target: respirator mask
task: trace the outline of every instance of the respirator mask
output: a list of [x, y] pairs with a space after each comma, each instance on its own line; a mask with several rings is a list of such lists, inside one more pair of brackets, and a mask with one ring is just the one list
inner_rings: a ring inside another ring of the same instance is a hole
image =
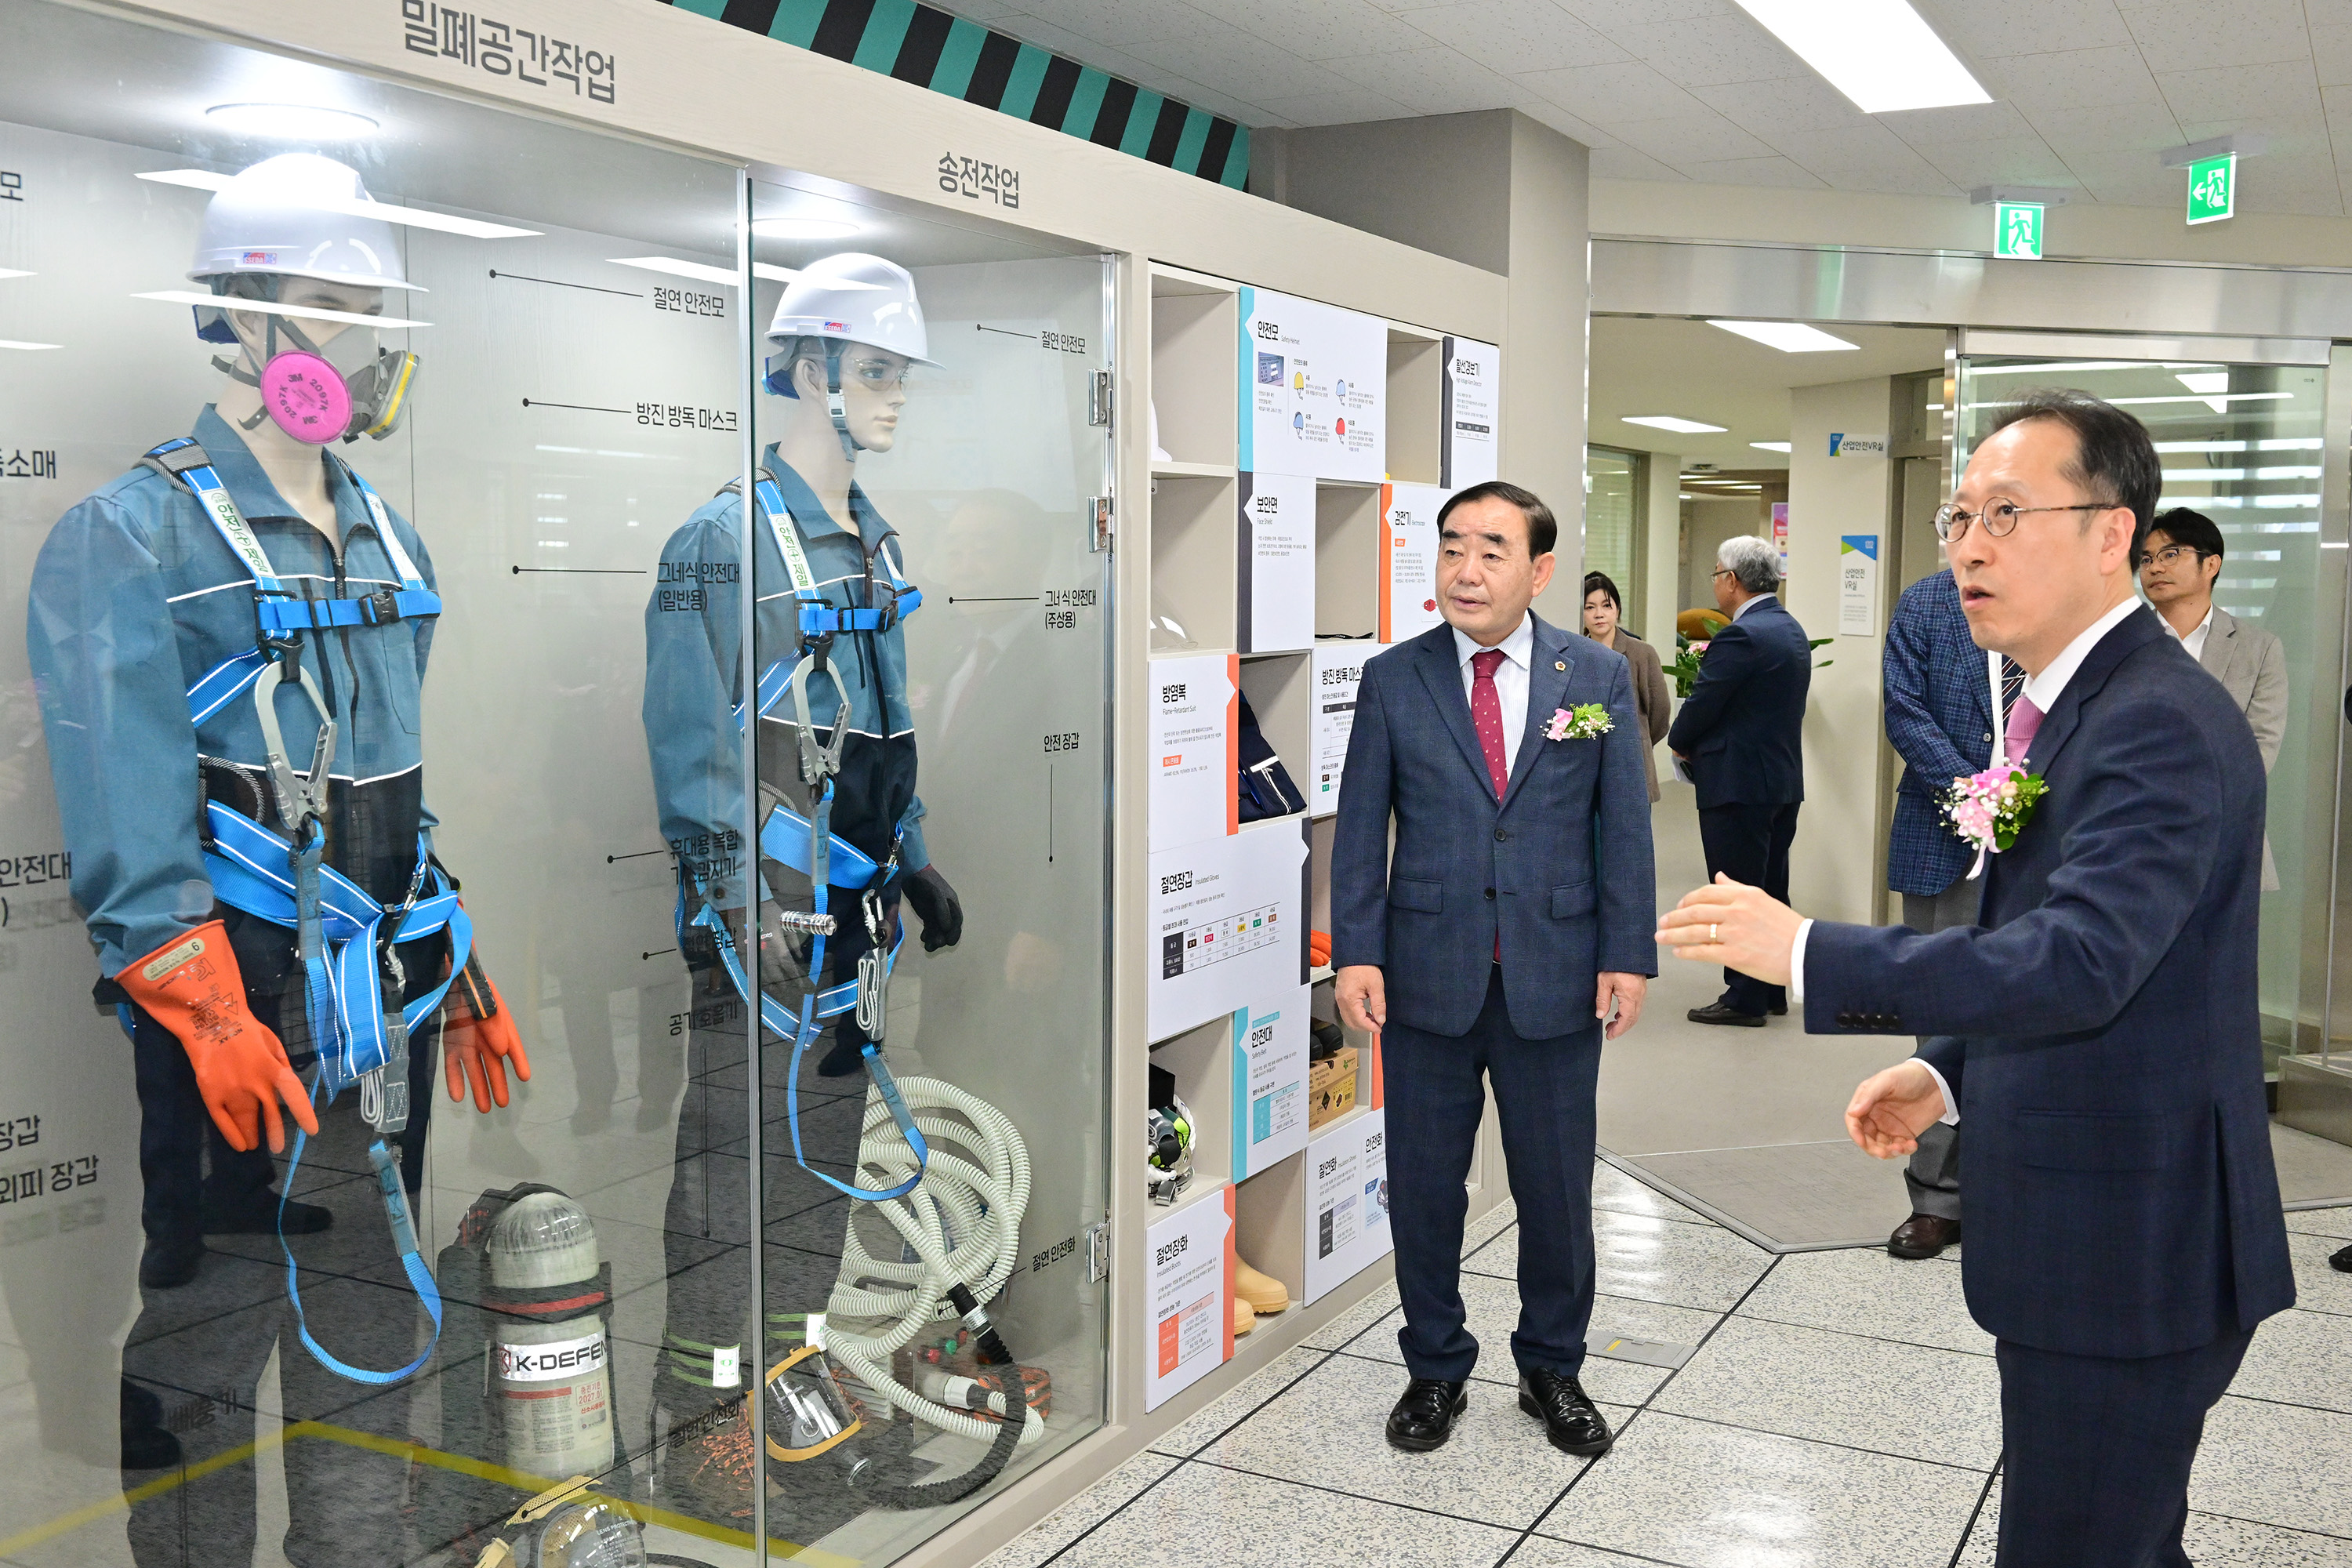
[[249, 433], [266, 417], [299, 441], [316, 445], [355, 440], [362, 434], [380, 440], [394, 433], [405, 411], [405, 400], [420, 362], [407, 351], [380, 348], [373, 330], [351, 325], [320, 344], [296, 321], [272, 314], [267, 317], [266, 337], [257, 355], [262, 367], [257, 374], [247, 368], [245, 358], [215, 357], [214, 365], [236, 381], [257, 388], [263, 409], [239, 426]]
[[587, 1478], [577, 1478], [529, 1500], [509, 1519], [501, 1533], [478, 1558], [475, 1568], [646, 1568], [649, 1561], [641, 1525], [616, 1504], [591, 1489]]

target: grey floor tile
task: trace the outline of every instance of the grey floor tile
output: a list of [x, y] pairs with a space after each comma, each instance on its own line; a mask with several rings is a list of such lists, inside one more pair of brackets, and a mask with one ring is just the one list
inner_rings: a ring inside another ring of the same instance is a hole
[[1160, 1454], [1190, 1458], [1324, 1361], [1327, 1352], [1304, 1347], [1291, 1349], [1150, 1443], [1150, 1447]]
[[[1468, 1406], [1446, 1446], [1428, 1454], [1405, 1454], [1387, 1445], [1382, 1427], [1402, 1386], [1392, 1369], [1357, 1357], [1333, 1357], [1198, 1456], [1203, 1460], [1263, 1475], [1343, 1490], [1358, 1497], [1433, 1510], [1489, 1524], [1521, 1530], [1533, 1522], [1587, 1463], [1552, 1449], [1538, 1423], [1520, 1413], [1511, 1394], [1479, 1384], [1469, 1391]], [[1624, 1411], [1611, 1410], [1612, 1421], [1622, 1420]]]
[[1400, 1294], [1392, 1279], [1379, 1287], [1362, 1300], [1307, 1337], [1303, 1342], [1308, 1346], [1325, 1349], [1338, 1349], [1352, 1341], [1398, 1308]]
[[2326, 1208], [2290, 1211], [2285, 1215], [2286, 1226], [2291, 1233], [2336, 1237], [2340, 1240], [2352, 1239], [2352, 1206], [2336, 1206]]
[[2288, 1237], [2296, 1285], [2296, 1306], [2304, 1310], [2330, 1312], [2342, 1316], [2352, 1316], [2352, 1274], [2333, 1269], [2327, 1258], [2344, 1245], [2335, 1237], [2292, 1234]]
[[2233, 1518], [2352, 1538], [2352, 1493], [2340, 1484], [2348, 1456], [2352, 1456], [2352, 1415], [2225, 1396], [2210, 1415], [2189, 1491], [2191, 1509]]
[[1895, 1259], [1881, 1248], [1848, 1248], [1786, 1255], [1738, 1309], [1743, 1316], [1990, 1355], [1994, 1341], [1969, 1317], [1958, 1268], [1931, 1267], [1930, 1262]]
[[1734, 1315], [1657, 1396], [1653, 1408], [1785, 1435], [1990, 1472], [2001, 1450], [1998, 1371], [1990, 1358], [1792, 1326]]
[[1712, 1226], [1716, 1222], [1672, 1199], [1616, 1167], [1604, 1163], [1596, 1163], [1592, 1191], [1594, 1209]]
[[1773, 1256], [1721, 1227], [1601, 1212], [1594, 1215], [1598, 1289], [1604, 1293], [1718, 1312], [1731, 1308], [1772, 1263]]
[[1722, 1320], [1724, 1313], [1680, 1307], [1603, 1293], [1596, 1296], [1588, 1341], [1615, 1335], [1696, 1347]]
[[[2352, 1542], [2339, 1537], [2283, 1528], [2192, 1510], [2184, 1531], [2184, 1547], [2198, 1568], [2337, 1568], [2352, 1557]], [[1994, 1568], [2001, 1495], [1996, 1483], [1963, 1552], [1951, 1568]]]
[[1381, 1563], [1385, 1568], [1485, 1568], [1498, 1562], [1517, 1539], [1511, 1531], [1200, 1463], [1181, 1467], [1055, 1559], [1055, 1568], [1297, 1568], [1337, 1562]]
[[1138, 1494], [1178, 1467], [1180, 1460], [1148, 1451], [1131, 1458], [1019, 1536], [982, 1560], [978, 1568], [1037, 1568], [1132, 1500]]
[[1635, 1557], [1537, 1536], [1528, 1537], [1510, 1559], [1510, 1568], [1651, 1568], [1662, 1560], [1652, 1557]]
[[[2330, 1313], [2291, 1310], [2266, 1320], [2258, 1330], [2229, 1392], [2242, 1396], [2352, 1413], [2352, 1324]], [[2338, 1459], [2352, 1459], [2352, 1454], [2340, 1455]]]
[[1466, 1256], [1517, 1222], [1516, 1203], [1507, 1196], [1493, 1208], [1465, 1224], [1465, 1231], [1464, 1252]]
[[1995, 1477], [1960, 1552], [1950, 1568], [1996, 1568], [2000, 1494], [2000, 1479]]
[[[1479, 1383], [1515, 1387], [1518, 1374], [1509, 1342], [1521, 1310], [1515, 1282], [1465, 1272], [1459, 1281], [1465, 1309], [1465, 1326], [1480, 1345], [1480, 1358], [1471, 1376]], [[1594, 1400], [1630, 1405], [1644, 1402], [1664, 1379], [1664, 1369], [1589, 1357], [1581, 1379]], [[1399, 1311], [1381, 1321], [1344, 1347], [1349, 1354], [1402, 1367], [1404, 1363], [1395, 1334], [1403, 1319]], [[1612, 1328], [1611, 1333], [1630, 1333], [1624, 1328]]]
[[1652, 1410], [1643, 1415], [1538, 1526], [1539, 1535], [1698, 1568], [1921, 1568], [1946, 1563], [1977, 1502], [1983, 1477], [1969, 1471], [1689, 1420]]

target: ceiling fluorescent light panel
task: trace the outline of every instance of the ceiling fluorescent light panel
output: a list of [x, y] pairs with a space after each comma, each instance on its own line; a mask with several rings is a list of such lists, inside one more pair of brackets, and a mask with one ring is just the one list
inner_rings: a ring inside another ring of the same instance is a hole
[[1668, 416], [1622, 416], [1623, 422], [1630, 423], [1681, 434], [1722, 433], [1728, 427]]
[[1737, 0], [1744, 10], [1867, 114], [1990, 102], [1992, 98], [1906, 0]]
[[1789, 441], [1753, 441], [1748, 444], [1753, 448], [1785, 454], [1792, 452], [1792, 443]]
[[1805, 323], [1710, 320], [1708, 324], [1785, 353], [1797, 353], [1858, 350], [1859, 346]]

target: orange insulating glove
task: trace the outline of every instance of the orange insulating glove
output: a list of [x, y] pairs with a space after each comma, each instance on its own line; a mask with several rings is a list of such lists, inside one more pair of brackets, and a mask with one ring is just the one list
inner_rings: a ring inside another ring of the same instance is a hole
[[181, 1041], [194, 1069], [201, 1097], [226, 1140], [240, 1152], [257, 1148], [264, 1121], [270, 1150], [283, 1151], [286, 1142], [278, 1103], [281, 1098], [303, 1131], [315, 1137], [320, 1127], [309, 1096], [289, 1063], [281, 1041], [249, 1011], [239, 969], [222, 921], [207, 921], [122, 968], [113, 978], [129, 997]]
[[518, 1079], [527, 1082], [531, 1075], [528, 1058], [511, 1015], [474, 956], [469, 954], [466, 966], [454, 977], [446, 997], [443, 1044], [447, 1087], [451, 1100], [463, 1102], [469, 1078], [477, 1111], [487, 1113], [493, 1104], [505, 1108], [510, 1100], [504, 1063], [510, 1060]]

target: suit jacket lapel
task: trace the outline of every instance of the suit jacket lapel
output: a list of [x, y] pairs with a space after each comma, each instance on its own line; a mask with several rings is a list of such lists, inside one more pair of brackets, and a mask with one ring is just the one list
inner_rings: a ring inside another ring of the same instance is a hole
[[2028, 760], [2032, 771], [2044, 777], [2079, 723], [2082, 706], [2103, 688], [2105, 681], [2126, 657], [2149, 642], [2170, 634], [2158, 625], [2155, 612], [2144, 606], [2115, 626], [2090, 651], [2062, 693], [2053, 710], [2045, 719], [2030, 747]]
[[1442, 624], [1423, 636], [1416, 666], [1451, 733], [1480, 784], [1492, 798], [1495, 793], [1484, 752], [1477, 741], [1450, 626]]
[[1526, 722], [1502, 802], [1507, 807], [1551, 742], [1545, 741], [1541, 732], [1554, 712], [1564, 706], [1571, 671], [1554, 667], [1571, 663], [1567, 635], [1535, 616], [1529, 656], [1529, 685]]
[[2226, 685], [2229, 668], [2236, 649], [2234, 637], [2236, 619], [2217, 606], [2212, 610], [2212, 619], [2200, 661], [2202, 667]]

